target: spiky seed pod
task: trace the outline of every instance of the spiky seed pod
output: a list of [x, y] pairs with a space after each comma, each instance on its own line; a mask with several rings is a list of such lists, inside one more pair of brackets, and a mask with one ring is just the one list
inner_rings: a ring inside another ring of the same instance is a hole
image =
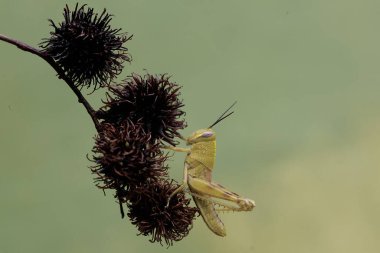
[[124, 123], [118, 126], [107, 123], [102, 123], [102, 131], [96, 139], [95, 145], [93, 149], [94, 155], [92, 160], [97, 164], [91, 168], [97, 176], [98, 187], [105, 189], [115, 189], [119, 191], [134, 189], [143, 182], [156, 182], [162, 177], [167, 175], [167, 169], [164, 165], [164, 161], [168, 158], [160, 151], [158, 144], [149, 143], [150, 135], [145, 133], [141, 125], [136, 125], [126, 120]]
[[56, 62], [62, 67], [69, 78], [74, 81], [77, 86], [84, 87], [92, 87], [96, 89], [109, 83], [116, 76], [120, 73], [123, 67], [123, 62], [132, 60], [127, 53], [128, 49], [122, 45], [133, 37], [120, 33], [121, 29], [112, 29], [109, 24], [112, 16], [104, 10], [100, 15], [96, 14], [92, 8], [85, 8], [86, 4], [78, 8], [78, 3], [72, 12], [66, 4], [64, 11], [64, 21], [57, 25], [51, 20], [49, 20], [54, 30], [50, 33], [52, 37], [44, 39], [40, 45], [46, 53], [53, 57]]
[[122, 206], [125, 202], [129, 209], [128, 216], [133, 224], [137, 227], [141, 234], [147, 236], [151, 236], [151, 242], [159, 242], [161, 245], [163, 241], [169, 246], [173, 244], [173, 241], [178, 241], [187, 235], [192, 227], [192, 222], [198, 209], [189, 206], [190, 200], [185, 197], [184, 193], [179, 193], [172, 198], [170, 202], [170, 207], [165, 206], [170, 195], [179, 185], [173, 182], [167, 180], [167, 168], [164, 164], [167, 158], [159, 149], [160, 143], [150, 143], [151, 136], [145, 132], [141, 124], [135, 124], [127, 120], [118, 125], [110, 123], [102, 123], [102, 130], [97, 138], [93, 149], [94, 155], [92, 159], [96, 164], [92, 170], [97, 176], [98, 187], [104, 189], [112, 189], [116, 190], [115, 197], [119, 200], [122, 216], [125, 216]]
[[146, 236], [151, 235], [151, 242], [158, 242], [162, 244], [163, 239], [168, 246], [173, 245], [173, 241], [179, 241], [187, 235], [192, 227], [192, 222], [198, 209], [193, 207], [189, 207], [190, 199], [185, 198], [184, 193], [179, 193], [172, 198], [170, 202], [170, 207], [165, 206], [170, 195], [179, 185], [171, 181], [164, 180], [158, 183], [145, 185], [141, 186], [144, 190], [142, 194], [135, 194], [130, 200], [128, 204], [129, 209], [128, 216], [133, 224], [137, 227], [141, 234]]
[[187, 124], [181, 118], [185, 113], [181, 109], [184, 105], [179, 98], [181, 86], [174, 83], [169, 80], [170, 77], [166, 75], [155, 75], [147, 74], [143, 76], [133, 74], [124, 81], [120, 86], [114, 87], [110, 87], [110, 93], [104, 107], [99, 110], [98, 117], [107, 122], [118, 124], [128, 119], [135, 123], [141, 123], [146, 133], [150, 133], [152, 142], [158, 141], [164, 141], [173, 145], [178, 143], [172, 139], [180, 136], [178, 130], [185, 128]]

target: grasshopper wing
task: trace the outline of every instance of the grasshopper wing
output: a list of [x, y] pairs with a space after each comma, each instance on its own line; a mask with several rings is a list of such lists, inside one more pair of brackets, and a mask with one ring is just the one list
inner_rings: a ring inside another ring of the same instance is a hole
[[214, 204], [210, 201], [209, 200], [193, 196], [193, 198], [197, 206], [204, 221], [211, 231], [212, 231], [217, 235], [222, 237], [226, 236], [226, 231], [223, 223], [220, 219], [215, 209]]

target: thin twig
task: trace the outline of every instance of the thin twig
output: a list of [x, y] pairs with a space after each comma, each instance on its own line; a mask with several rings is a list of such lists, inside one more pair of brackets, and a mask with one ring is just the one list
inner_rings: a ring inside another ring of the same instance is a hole
[[55, 62], [53, 58], [44, 52], [25, 43], [8, 37], [4, 35], [0, 34], [0, 40], [7, 42], [16, 46], [20, 49], [31, 53], [36, 55], [40, 57], [50, 64], [57, 73], [59, 78], [64, 80], [75, 94], [78, 98], [78, 102], [83, 104], [91, 118], [98, 132], [101, 130], [100, 124], [96, 116], [96, 112], [84, 97], [73, 81], [67, 77], [63, 69]]

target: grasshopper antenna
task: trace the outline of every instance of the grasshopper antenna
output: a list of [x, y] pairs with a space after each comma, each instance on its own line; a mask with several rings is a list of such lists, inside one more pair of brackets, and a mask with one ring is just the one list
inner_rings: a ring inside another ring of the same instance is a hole
[[[238, 102], [236, 100], [227, 110], [222, 113], [222, 115], [220, 115], [218, 119], [210, 126], [208, 127], [211, 128], [220, 122], [224, 119], [231, 115], [231, 114], [235, 112], [233, 111], [228, 113], [229, 110]], [[228, 114], [226, 115], [227, 112]]]

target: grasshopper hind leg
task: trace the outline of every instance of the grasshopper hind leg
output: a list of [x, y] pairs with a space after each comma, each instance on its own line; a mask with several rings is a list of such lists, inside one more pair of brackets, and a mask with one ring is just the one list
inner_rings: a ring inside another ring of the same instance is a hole
[[206, 181], [202, 179], [196, 178], [189, 176], [188, 180], [188, 184], [192, 195], [202, 199], [203, 195], [209, 201], [219, 205], [224, 206], [224, 211], [250, 211], [256, 206], [254, 201], [240, 196], [230, 191], [218, 184]]

